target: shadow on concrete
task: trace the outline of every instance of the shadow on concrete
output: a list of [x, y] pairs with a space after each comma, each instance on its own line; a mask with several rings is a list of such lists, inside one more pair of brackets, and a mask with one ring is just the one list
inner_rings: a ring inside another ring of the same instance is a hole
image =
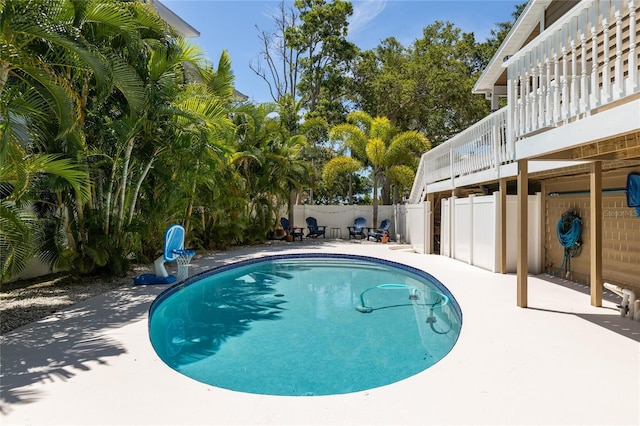
[[[108, 292], [59, 311], [42, 320], [19, 328], [0, 337], [2, 349], [0, 355], [0, 414], [6, 414], [10, 404], [28, 404], [36, 402], [45, 396], [23, 388], [35, 383], [49, 381], [67, 381], [84, 372], [90, 371], [92, 362], [107, 364], [109, 358], [123, 355], [127, 352], [120, 343], [106, 336], [104, 331], [134, 323], [147, 314], [152, 301], [169, 286], [165, 285], [151, 286], [132, 286]], [[277, 241], [267, 244], [196, 256], [190, 265], [189, 276], [194, 275], [228, 263], [275, 254], [284, 251], [288, 252], [313, 248], [334, 246], [336, 242], [331, 240], [305, 240], [301, 242], [291, 242]], [[167, 268], [172, 275], [176, 273], [176, 264], [170, 264]]]
[[[535, 275], [535, 277], [548, 282], [573, 290], [581, 293], [586, 295], [590, 295], [590, 286], [588, 285], [570, 281], [557, 277], [547, 274], [541, 274], [539, 275]], [[603, 300], [605, 300], [617, 304], [621, 304], [622, 298], [618, 295], [610, 291], [603, 287]]]
[[[636, 341], [640, 343], [640, 322], [624, 317], [618, 316], [591, 314], [581, 314], [573, 312], [566, 312], [536, 308], [531, 308], [536, 310], [567, 314], [576, 316]], [[585, 284], [577, 283], [547, 274], [536, 275], [536, 278], [579, 292], [590, 297], [590, 286]], [[623, 300], [619, 295], [603, 288], [603, 300], [619, 305]], [[602, 308], [605, 309], [614, 309], [612, 308]]]
[[79, 303], [39, 321], [17, 329], [1, 337], [2, 350], [0, 356], [0, 360], [2, 368], [0, 376], [0, 413], [6, 414], [9, 404], [27, 404], [36, 402], [45, 396], [22, 388], [34, 383], [50, 381], [68, 381], [77, 375], [90, 370], [91, 361], [106, 364], [109, 358], [119, 356], [126, 352], [120, 343], [103, 335], [105, 330], [122, 327], [137, 320], [147, 314], [150, 303], [166, 286], [142, 287], [130, 286], [111, 291]]
[[[562, 311], [542, 308], [538, 308], [529, 306], [527, 309], [544, 312], [547, 312], [575, 316], [590, 322], [594, 324], [633, 340], [640, 343], [640, 322], [632, 320], [632, 319], [619, 316], [592, 314], [588, 314]], [[602, 308], [605, 309], [612, 309], [610, 308]]]

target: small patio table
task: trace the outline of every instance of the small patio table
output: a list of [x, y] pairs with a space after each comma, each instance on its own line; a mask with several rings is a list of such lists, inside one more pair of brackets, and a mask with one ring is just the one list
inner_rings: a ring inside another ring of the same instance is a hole
[[331, 227], [330, 230], [330, 236], [331, 238], [342, 239], [342, 237], [341, 228], [337, 227]]

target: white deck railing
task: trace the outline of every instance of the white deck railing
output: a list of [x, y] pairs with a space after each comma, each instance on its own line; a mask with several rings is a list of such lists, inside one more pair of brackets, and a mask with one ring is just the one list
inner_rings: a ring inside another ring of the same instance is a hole
[[424, 199], [429, 184], [451, 179], [450, 187], [455, 187], [455, 178], [494, 168], [498, 177], [500, 166], [515, 161], [515, 140], [526, 144], [526, 137], [533, 133], [556, 127], [597, 114], [598, 109], [640, 92], [640, 77], [638, 55], [639, 0], [583, 0], [568, 13], [506, 61], [508, 80], [508, 106], [491, 115], [437, 147], [423, 154], [409, 200], [412, 205]]
[[507, 134], [507, 119], [508, 109], [505, 107], [480, 121], [442, 144], [423, 154], [419, 166], [409, 200], [410, 205], [420, 202], [424, 197], [427, 185], [437, 182], [447, 180], [454, 181], [458, 177], [489, 169], [499, 170], [499, 166], [513, 161], [514, 157], [514, 150], [513, 143], [508, 141]]
[[638, 55], [637, 14], [638, 0], [583, 0], [560, 20], [552, 25], [530, 43], [510, 58], [505, 64], [508, 70], [508, 105], [515, 139], [539, 130], [564, 124], [590, 115], [598, 108], [638, 92], [639, 88], [638, 74]]

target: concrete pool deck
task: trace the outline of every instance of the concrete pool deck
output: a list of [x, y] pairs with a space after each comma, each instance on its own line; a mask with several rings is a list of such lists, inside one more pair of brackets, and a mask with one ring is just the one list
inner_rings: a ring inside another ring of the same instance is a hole
[[167, 367], [157, 356], [149, 341], [147, 330], [148, 309], [153, 299], [168, 286], [127, 286], [87, 300], [41, 320], [2, 336], [0, 422], [4, 425], [111, 425], [272, 424], [276, 425], [327, 424], [397, 425], [406, 424], [467, 424], [640, 425], [640, 323], [620, 317], [614, 303], [606, 300], [602, 308], [591, 307], [584, 287], [542, 276], [529, 277], [529, 309], [516, 307], [516, 276], [496, 274], [442, 256], [411, 253], [393, 245], [327, 240], [280, 243], [198, 257], [192, 263], [189, 275], [236, 260], [287, 252], [347, 253], [378, 257], [421, 268], [439, 279], [455, 296], [463, 312], [463, 328], [456, 346], [443, 360], [419, 374], [390, 385], [351, 394], [316, 397], [277, 397], [234, 392], [196, 382]]

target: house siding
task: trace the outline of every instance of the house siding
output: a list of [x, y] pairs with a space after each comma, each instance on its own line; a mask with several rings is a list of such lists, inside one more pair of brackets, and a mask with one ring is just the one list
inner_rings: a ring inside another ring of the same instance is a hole
[[557, 21], [565, 14], [579, 3], [580, 3], [580, 0], [556, 0], [549, 5], [545, 11], [545, 15], [544, 19], [545, 29], [547, 28]]
[[[591, 222], [590, 214], [589, 174], [545, 180], [545, 231], [544, 235], [545, 253], [545, 264], [548, 273], [553, 273], [559, 269], [563, 259], [563, 249], [558, 240], [556, 230], [557, 224], [563, 213], [572, 209], [582, 218], [582, 253], [571, 260], [570, 275], [566, 278], [579, 283], [590, 284], [590, 258], [589, 253], [591, 249], [590, 226]], [[640, 289], [640, 217], [635, 217], [635, 210], [627, 206], [625, 192], [605, 192], [602, 199], [603, 209], [603, 233], [602, 237], [603, 281]], [[603, 191], [624, 189], [628, 173], [633, 172], [640, 172], [640, 162], [636, 166], [603, 172]], [[548, 194], [585, 191], [585, 194], [565, 194], [557, 196]], [[562, 271], [556, 275], [563, 275]]]

